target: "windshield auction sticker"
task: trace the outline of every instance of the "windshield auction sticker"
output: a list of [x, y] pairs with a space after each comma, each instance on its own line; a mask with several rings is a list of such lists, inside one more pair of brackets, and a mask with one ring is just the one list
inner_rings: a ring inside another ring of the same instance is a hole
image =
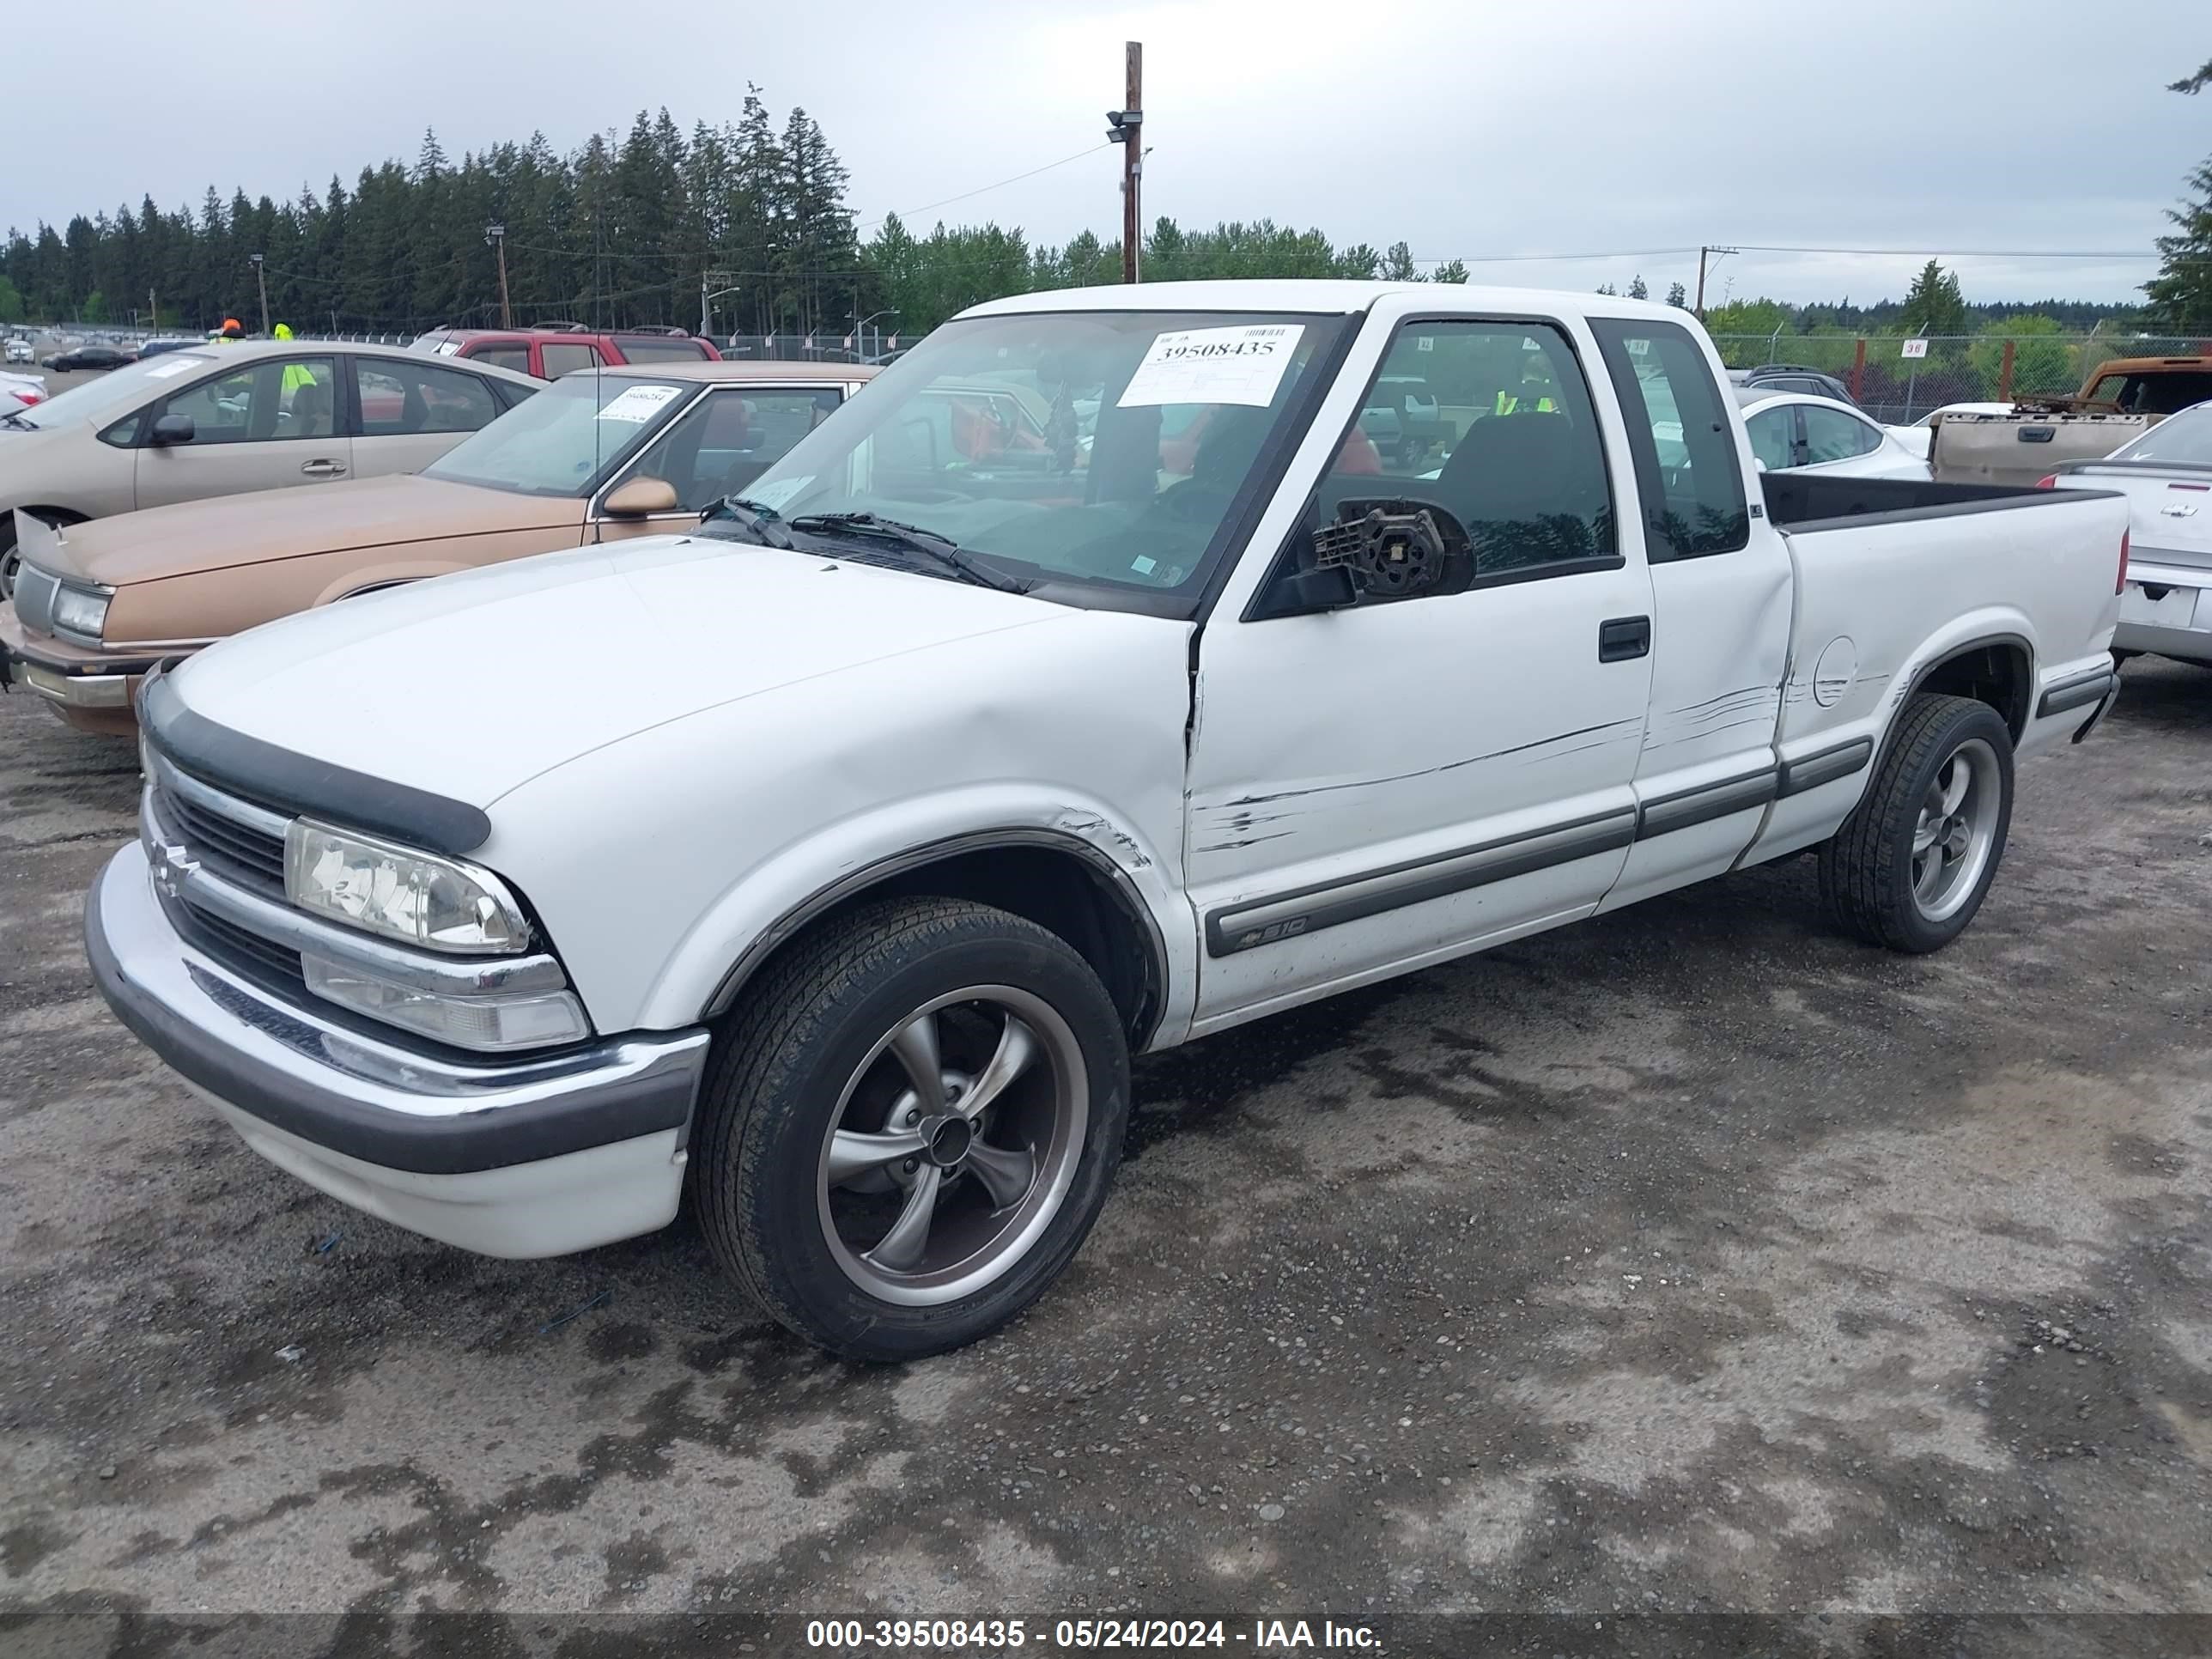
[[599, 419], [639, 422], [648, 421], [666, 404], [679, 395], [678, 387], [647, 384], [628, 387], [608, 403], [599, 412]]
[[1271, 403], [1303, 336], [1304, 325], [1267, 325], [1220, 327], [1161, 333], [1155, 338], [1118, 401], [1120, 407], [1211, 404], [1265, 406]]

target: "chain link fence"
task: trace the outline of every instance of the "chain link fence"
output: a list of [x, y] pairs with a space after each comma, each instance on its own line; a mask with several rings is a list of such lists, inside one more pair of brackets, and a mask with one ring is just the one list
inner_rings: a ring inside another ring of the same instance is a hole
[[[1910, 341], [1898, 335], [1784, 334], [1714, 337], [1725, 364], [1733, 369], [1784, 363], [1811, 368], [1841, 380], [1866, 413], [1886, 424], [1909, 424], [1948, 404], [2070, 396], [2080, 391], [2101, 365], [2118, 358], [2212, 356], [2212, 338], [2131, 335], [2001, 334], [1932, 337]], [[1921, 347], [1924, 355], [1905, 356], [1908, 345]]]

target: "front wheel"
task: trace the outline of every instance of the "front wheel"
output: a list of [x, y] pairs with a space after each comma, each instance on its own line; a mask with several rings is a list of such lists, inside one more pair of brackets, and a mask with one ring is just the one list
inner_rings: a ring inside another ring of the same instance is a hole
[[1117, 1010], [1088, 964], [1060, 937], [1011, 914], [966, 901], [921, 898], [869, 907], [827, 925], [793, 946], [724, 1036], [703, 1096], [691, 1175], [704, 1232], [718, 1260], [781, 1323], [846, 1358], [881, 1361], [916, 1358], [978, 1339], [1017, 1316], [1056, 1278], [1091, 1230], [1117, 1166], [1129, 1111], [1128, 1054]]
[[1909, 953], [1932, 952], [1957, 938], [1975, 915], [2000, 863], [2008, 830], [2014, 777], [2011, 735], [2003, 720], [1987, 704], [1955, 696], [1925, 695], [1909, 702], [1865, 797], [1820, 853], [1820, 884], [1825, 903], [1839, 923], [1869, 942]]

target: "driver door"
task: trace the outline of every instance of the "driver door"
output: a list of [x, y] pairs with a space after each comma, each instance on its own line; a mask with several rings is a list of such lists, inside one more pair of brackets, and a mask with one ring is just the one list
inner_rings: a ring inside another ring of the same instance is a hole
[[[1373, 445], [1338, 447], [1285, 550], [1285, 568], [1318, 527], [1352, 518], [1376, 501], [1435, 505], [1466, 529], [1469, 547], [1462, 576], [1388, 595], [1370, 587], [1351, 608], [1260, 620], [1217, 614], [1202, 634], [1188, 794], [1186, 870], [1202, 933], [1196, 1030], [1201, 1031], [1591, 913], [1623, 869], [1637, 822], [1633, 787], [1651, 680], [1651, 589], [1636, 516], [1617, 509], [1636, 497], [1622, 430], [1603, 427], [1582, 363], [1595, 355], [1559, 323], [1461, 320], [1401, 323], [1384, 354], [1379, 376], [1419, 378], [1437, 388], [1444, 459], [1400, 446], [1376, 472]], [[1516, 388], [1512, 413], [1497, 414], [1498, 388]]]
[[[170, 394], [143, 416], [135, 468], [136, 505], [139, 509], [235, 493], [335, 481], [350, 475], [352, 441], [343, 434], [345, 398], [336, 360], [325, 356], [258, 359], [247, 364], [218, 370]], [[148, 441], [152, 422], [165, 414], [191, 417], [195, 431], [190, 442], [155, 446]]]

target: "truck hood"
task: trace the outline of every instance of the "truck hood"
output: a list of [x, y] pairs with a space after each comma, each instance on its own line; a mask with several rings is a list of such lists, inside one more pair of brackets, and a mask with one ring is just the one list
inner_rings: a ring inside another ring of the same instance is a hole
[[375, 593], [278, 621], [210, 647], [174, 671], [174, 687], [186, 706], [219, 724], [312, 758], [483, 807], [527, 780], [599, 747], [699, 711], [887, 658], [920, 653], [1000, 631], [1068, 620], [1078, 614], [1047, 602], [913, 574], [708, 538], [653, 538], [541, 556]]
[[582, 524], [585, 504], [578, 498], [532, 495], [413, 476], [395, 476], [238, 494], [161, 507], [67, 527], [63, 555], [73, 568], [58, 573], [115, 587], [304, 556], [416, 543], [428, 539]]

